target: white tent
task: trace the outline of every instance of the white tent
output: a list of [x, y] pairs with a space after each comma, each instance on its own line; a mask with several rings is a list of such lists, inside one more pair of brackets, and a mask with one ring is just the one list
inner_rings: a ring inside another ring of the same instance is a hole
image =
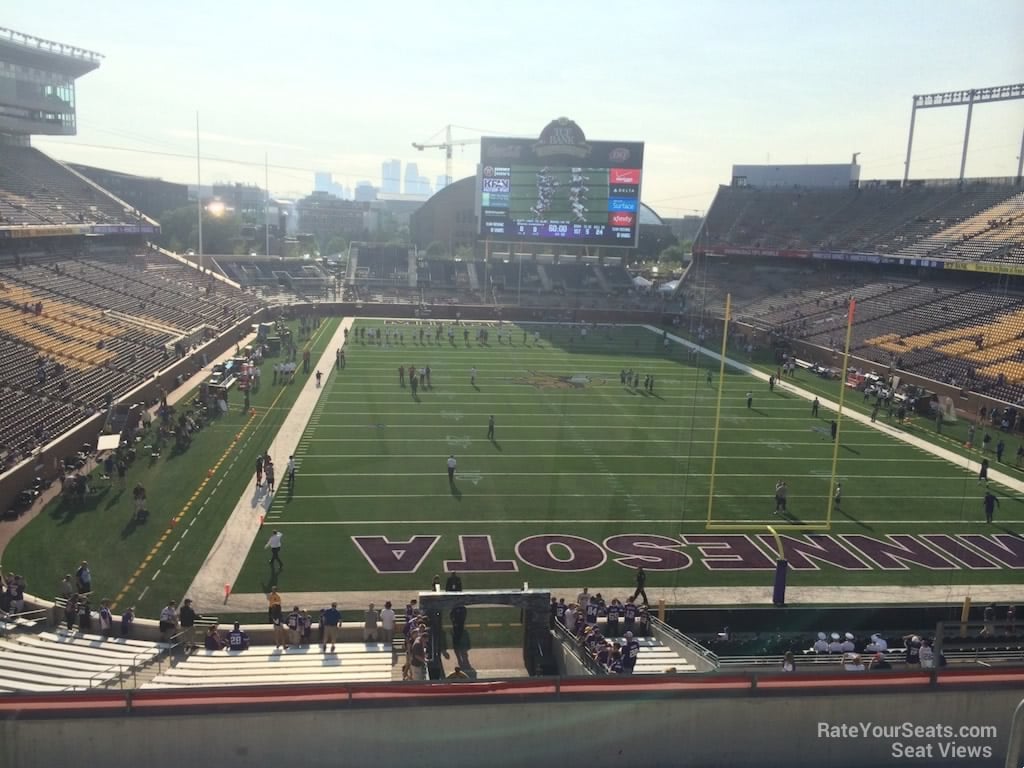
[[675, 291], [678, 285], [679, 281], [677, 280], [673, 280], [664, 283], [657, 287], [657, 291], [660, 293], [671, 293]]
[[644, 277], [638, 275], [633, 278], [632, 283], [634, 288], [644, 290], [648, 290], [653, 286], [653, 282], [644, 278]]

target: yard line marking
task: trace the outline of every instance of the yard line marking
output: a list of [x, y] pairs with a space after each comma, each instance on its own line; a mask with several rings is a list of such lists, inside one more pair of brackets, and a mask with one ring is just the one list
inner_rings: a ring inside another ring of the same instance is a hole
[[[420, 459], [433, 462], [437, 459], [422, 453], [406, 454], [371, 454], [361, 452], [357, 454], [317, 454], [304, 457], [309, 461], [332, 458], [401, 459]], [[680, 454], [665, 455], [596, 453], [604, 459], [617, 460], [671, 461], [702, 460], [711, 460], [708, 456], [690, 457]], [[588, 459], [590, 454], [567, 454], [563, 453], [551, 454], [471, 454], [475, 461], [491, 459], [504, 462], [510, 459], [556, 458], [563, 459]], [[831, 463], [832, 459], [828, 456], [773, 456], [765, 455], [749, 456], [719, 455], [721, 459], [736, 460], [781, 461], [819, 461]], [[888, 462], [935, 463], [949, 464], [944, 459], [929, 456], [925, 458], [884, 458], [862, 457], [843, 457], [840, 462], [861, 462], [884, 463]], [[460, 438], [458, 442], [469, 442], [472, 438]], [[448, 443], [455, 445], [456, 441], [449, 436]], [[489, 444], [485, 439], [477, 441]]]
[[[605, 477], [666, 477], [683, 478], [684, 472], [611, 472], [600, 467], [601, 471], [595, 472], [571, 472], [567, 471], [545, 472], [486, 472], [489, 477]], [[388, 473], [378, 472], [356, 473], [302, 473], [305, 477], [439, 477], [441, 473], [434, 472], [404, 472]], [[880, 480], [916, 480], [964, 482], [964, 477], [954, 477], [910, 475], [855, 475], [839, 472], [840, 477], [867, 477]], [[772, 476], [762, 472], [752, 473], [725, 473], [719, 472], [714, 475], [720, 477], [742, 477], [759, 478]], [[787, 473], [787, 477], [817, 479], [828, 479], [832, 473], [812, 473]], [[690, 477], [711, 477], [710, 473], [685, 472]], [[474, 469], [473, 473], [468, 470], [459, 473], [460, 477], [480, 473]], [[977, 473], [970, 472], [971, 477]]]
[[[403, 520], [349, 520], [293, 521], [279, 522], [279, 526], [321, 526], [396, 525], [408, 526], [429, 525], [484, 525], [488, 524], [511, 525], [607, 524], [620, 521], [608, 518], [551, 518], [549, 519], [463, 519], [457, 520], [443, 519]], [[880, 525], [977, 525], [981, 526], [985, 524], [978, 520], [941, 521], [925, 520], [846, 520], [838, 521], [833, 519], [833, 527], [842, 525], [858, 527], [863, 524]], [[703, 526], [705, 522], [703, 516], [687, 520], [665, 518], [630, 518], [629, 522], [638, 524], [695, 525]], [[778, 521], [777, 516], [758, 519], [728, 519], [721, 522], [741, 524], [771, 524]], [[818, 525], [825, 521], [809, 519], [802, 522], [807, 525]]]
[[[451, 498], [450, 492], [429, 494], [419, 493], [404, 494], [396, 493], [333, 494], [293, 495], [293, 499], [377, 499], [400, 498]], [[485, 498], [608, 498], [606, 493], [471, 493], [472, 497]], [[958, 495], [899, 495], [893, 494], [844, 496], [844, 498], [869, 499], [920, 499], [976, 500], [974, 493]], [[763, 493], [749, 494], [728, 494], [716, 493], [715, 498], [759, 499], [763, 500], [771, 498], [770, 494]], [[680, 493], [634, 493], [635, 498], [680, 498]], [[790, 494], [789, 498], [802, 498], [823, 500], [822, 495]], [[690, 494], [685, 498], [697, 497], [706, 499], [706, 493]], [[1003, 498], [1017, 498], [1005, 494]]]

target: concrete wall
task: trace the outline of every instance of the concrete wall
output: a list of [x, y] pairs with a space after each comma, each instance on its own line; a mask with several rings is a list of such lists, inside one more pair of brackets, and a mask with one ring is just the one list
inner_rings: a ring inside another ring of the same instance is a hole
[[[883, 766], [904, 764], [980, 768], [1003, 765], [1013, 710], [1022, 697], [1021, 689], [947, 690], [901, 685], [899, 689], [833, 690], [772, 691], [767, 679], [759, 689], [720, 693], [692, 693], [677, 687], [659, 692], [646, 685], [619, 689], [591, 679], [572, 687], [572, 681], [563, 681], [560, 692], [516, 695], [514, 686], [464, 683], [465, 692], [433, 685], [418, 696], [408, 684], [391, 701], [352, 701], [341, 697], [332, 702], [275, 703], [266, 690], [259, 712], [227, 699], [205, 705], [191, 704], [192, 714], [170, 714], [139, 705], [130, 716], [118, 711], [97, 719], [82, 711], [55, 719], [17, 719], [10, 713], [0, 729], [0, 766], [123, 765], [144, 762], [147, 768], [175, 768], [193, 761], [222, 768], [262, 766], [385, 766], [409, 764], [455, 768], [587, 765], [592, 766], [721, 766], [725, 768]], [[889, 727], [994, 726], [995, 736], [858, 736], [824, 738], [821, 725], [856, 727], [860, 723]], [[912, 760], [896, 758], [894, 750], [899, 742], [931, 753]], [[978, 748], [980, 755], [943, 757], [941, 747]]]

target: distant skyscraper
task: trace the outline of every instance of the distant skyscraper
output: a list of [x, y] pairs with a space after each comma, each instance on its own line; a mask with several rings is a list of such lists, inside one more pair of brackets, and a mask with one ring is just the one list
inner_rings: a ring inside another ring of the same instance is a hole
[[354, 193], [354, 199], [358, 202], [369, 202], [377, 199], [377, 188], [372, 185], [370, 181], [366, 180], [357, 182]]
[[333, 184], [332, 174], [330, 172], [322, 171], [316, 171], [314, 174], [314, 190], [317, 191], [331, 192]]
[[405, 177], [405, 194], [421, 194], [419, 187], [420, 178], [417, 163], [411, 162], [406, 164]]
[[397, 194], [401, 192], [401, 161], [397, 159], [393, 159], [382, 163], [381, 180], [381, 192], [388, 194]]
[[435, 191], [440, 191], [447, 186], [447, 177], [443, 175], [438, 175], [436, 179]]

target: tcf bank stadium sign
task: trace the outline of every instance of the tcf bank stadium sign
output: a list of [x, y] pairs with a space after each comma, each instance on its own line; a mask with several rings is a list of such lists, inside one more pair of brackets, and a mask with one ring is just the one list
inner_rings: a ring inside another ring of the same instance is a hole
[[[509, 552], [498, 552], [490, 535], [458, 535], [460, 558], [443, 561], [443, 570], [482, 573], [516, 572], [522, 566], [549, 572], [574, 573], [592, 571], [605, 565], [609, 560], [629, 570], [642, 566], [649, 571], [682, 571], [696, 567], [712, 571], [774, 571], [777, 554], [771, 534], [730, 534], [704, 533], [675, 537], [647, 534], [618, 534], [599, 542], [574, 534], [538, 534], [519, 540]], [[795, 571], [820, 571], [823, 567], [852, 572], [925, 570], [938, 571], [977, 570], [1024, 570], [1024, 537], [1014, 534], [962, 534], [887, 535], [879, 538], [860, 534], [806, 534], [780, 537], [789, 568]], [[352, 536], [352, 541], [371, 567], [379, 574], [415, 574], [444, 536], [421, 534], [402, 541], [381, 536]]]

